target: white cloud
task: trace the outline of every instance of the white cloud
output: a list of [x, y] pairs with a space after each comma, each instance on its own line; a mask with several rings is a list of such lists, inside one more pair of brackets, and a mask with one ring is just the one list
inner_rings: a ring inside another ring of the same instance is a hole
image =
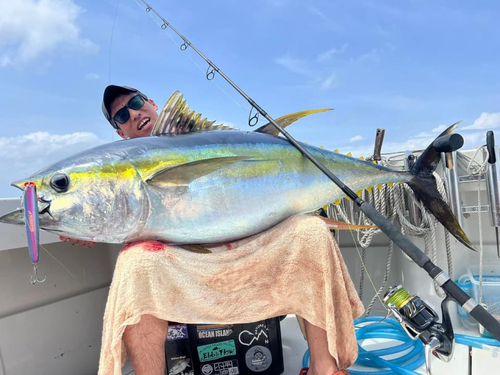
[[462, 129], [466, 130], [473, 129], [492, 129], [500, 127], [500, 112], [495, 113], [491, 113], [483, 112], [478, 119], [475, 120], [473, 124], [462, 128]]
[[355, 62], [360, 63], [367, 62], [373, 62], [377, 63], [380, 62], [380, 57], [381, 51], [375, 49], [371, 51], [362, 55], [355, 59]]
[[275, 59], [276, 63], [277, 63], [293, 73], [307, 76], [311, 76], [312, 70], [308, 66], [307, 62], [305, 60], [294, 58], [289, 54]]
[[101, 78], [101, 76], [99, 74], [95, 73], [89, 73], [86, 75], [86, 79], [89, 80], [97, 80]]
[[347, 49], [348, 45], [346, 42], [342, 47], [341, 49], [333, 48], [322, 53], [317, 56], [316, 61], [316, 62], [321, 63], [330, 60], [333, 55], [342, 53]]
[[10, 137], [0, 137], [0, 174], [2, 177], [2, 183], [0, 189], [0, 196], [16, 196], [13, 189], [9, 189], [8, 185], [12, 182], [19, 179], [28, 177], [42, 168], [76, 153], [103, 143], [95, 134], [88, 132], [79, 132], [68, 134], [59, 135], [46, 132], [36, 132], [20, 136]]
[[335, 87], [338, 85], [337, 77], [335, 73], [332, 74], [326, 78], [325, 78], [321, 84], [321, 88], [325, 90]]
[[[41, 131], [25, 135], [12, 137], [0, 137], [0, 159], [19, 159], [35, 157], [40, 158], [51, 155], [55, 153], [68, 155], [103, 142], [93, 133], [87, 132], [79, 132], [68, 134], [59, 135]], [[68, 150], [69, 145], [71, 149]]]
[[361, 135], [357, 135], [355, 136], [351, 138], [350, 139], [351, 144], [353, 142], [355, 142], [363, 140], [363, 137]]
[[446, 125], [442, 124], [433, 129], [429, 132], [422, 132], [416, 135], [416, 137], [420, 138], [421, 137], [435, 137], [439, 134], [436, 133], [440, 133], [450, 126], [451, 125]]
[[[399, 142], [388, 140], [387, 136], [382, 148], [382, 153], [403, 152], [407, 150], [412, 151], [417, 151], [425, 149], [437, 136], [436, 132], [444, 130], [440, 128], [442, 126], [420, 134], [427, 134], [427, 136], [418, 135]], [[353, 156], [358, 157], [360, 156], [369, 157], [373, 154], [374, 148], [374, 144], [369, 142], [364, 142], [360, 144], [358, 143], [355, 147], [351, 146], [347, 146], [338, 148], [339, 152], [343, 154], [351, 152]], [[460, 150], [473, 150], [485, 144], [485, 132], [476, 132], [467, 134], [460, 133], [464, 139], [464, 145]], [[327, 144], [325, 148], [332, 150], [332, 148]], [[440, 129], [441, 130], [434, 131], [439, 128]]]
[[77, 18], [84, 11], [71, 0], [0, 0], [0, 66], [14, 65], [28, 63], [43, 54], [58, 49], [74, 50], [80, 52], [92, 53], [98, 51], [98, 46], [91, 41], [81, 37], [79, 28], [77, 24]]
[[318, 16], [324, 20], [327, 21], [329, 21], [328, 17], [326, 17], [322, 11], [315, 7], [311, 7], [310, 9], [309, 7], [309, 12]]

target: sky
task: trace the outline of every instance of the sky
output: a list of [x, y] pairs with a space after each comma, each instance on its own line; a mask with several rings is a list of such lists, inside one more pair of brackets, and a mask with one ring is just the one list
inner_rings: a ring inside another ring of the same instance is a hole
[[[383, 152], [423, 149], [446, 126], [461, 120], [458, 131], [465, 139], [464, 149], [473, 149], [484, 144], [486, 131], [500, 128], [500, 41], [499, 34], [500, 4], [495, 1], [423, 1], [246, 0], [190, 1], [148, 0], [154, 8], [267, 112], [274, 118], [304, 109], [331, 108], [335, 110], [310, 116], [290, 126], [288, 130], [297, 140], [358, 156], [371, 156], [377, 127], [386, 129]], [[139, 0], [0, 0], [0, 197], [19, 197], [20, 192], [9, 185], [14, 180], [27, 177], [43, 167], [79, 151], [119, 139], [101, 113], [102, 91], [110, 83], [137, 87], [161, 106], [175, 90], [179, 90], [192, 108], [210, 119], [247, 130], [250, 105], [218, 75], [210, 82], [205, 77], [207, 65], [191, 48], [181, 52], [182, 40], [168, 28], [163, 30], [159, 19]]]

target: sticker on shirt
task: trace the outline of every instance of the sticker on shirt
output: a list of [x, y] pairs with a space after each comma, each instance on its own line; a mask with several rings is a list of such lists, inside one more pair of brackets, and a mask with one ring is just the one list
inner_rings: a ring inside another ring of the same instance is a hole
[[186, 339], [188, 338], [188, 334], [187, 325], [183, 324], [181, 325], [176, 325], [170, 326], [168, 327], [167, 336], [167, 341], [170, 341], [182, 339]]
[[258, 345], [252, 347], [246, 352], [245, 357], [245, 361], [248, 368], [254, 372], [262, 372], [266, 370], [271, 366], [272, 362], [272, 355], [269, 349], [263, 346]]
[[191, 359], [186, 357], [187, 356], [183, 356], [179, 357], [176, 357], [171, 359], [171, 367], [168, 374], [171, 375], [194, 375], [194, 372], [191, 365]]
[[222, 362], [218, 362], [201, 366], [201, 373], [204, 375], [239, 375], [238, 360], [229, 360]]
[[268, 328], [267, 328], [266, 324], [258, 324], [255, 328], [253, 332], [246, 330], [241, 331], [238, 337], [241, 344], [246, 346], [250, 346], [256, 343], [265, 344], [269, 344]]
[[198, 339], [218, 338], [227, 337], [231, 335], [234, 331], [233, 329], [233, 325], [205, 325], [201, 326], [197, 326], [197, 333]]
[[203, 362], [211, 361], [236, 354], [236, 349], [234, 340], [229, 340], [220, 342], [199, 346], [197, 349], [200, 361]]

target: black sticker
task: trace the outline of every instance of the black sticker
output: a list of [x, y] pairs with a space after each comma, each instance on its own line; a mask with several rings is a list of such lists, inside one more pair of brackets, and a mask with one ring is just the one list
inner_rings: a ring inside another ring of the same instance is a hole
[[203, 339], [222, 338], [227, 337], [233, 334], [234, 330], [232, 325], [206, 325], [202, 326], [197, 326], [197, 335], [198, 339]]
[[238, 360], [229, 360], [227, 361], [218, 362], [207, 364], [200, 366], [202, 375], [238, 375], [240, 374], [238, 366]]
[[194, 375], [194, 372], [191, 365], [191, 359], [185, 356], [179, 356], [181, 357], [175, 357], [170, 360], [171, 366], [168, 374], [171, 375]]

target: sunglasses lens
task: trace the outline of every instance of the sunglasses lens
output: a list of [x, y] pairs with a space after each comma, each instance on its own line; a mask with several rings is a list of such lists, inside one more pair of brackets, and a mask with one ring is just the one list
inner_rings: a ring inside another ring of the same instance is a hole
[[137, 95], [132, 98], [129, 101], [127, 106], [132, 109], [134, 110], [138, 110], [142, 108], [144, 104], [144, 99], [139, 95]]
[[113, 120], [121, 124], [122, 124], [126, 123], [129, 119], [130, 118], [130, 114], [127, 108], [125, 107], [124, 107], [117, 112], [113, 118]]

